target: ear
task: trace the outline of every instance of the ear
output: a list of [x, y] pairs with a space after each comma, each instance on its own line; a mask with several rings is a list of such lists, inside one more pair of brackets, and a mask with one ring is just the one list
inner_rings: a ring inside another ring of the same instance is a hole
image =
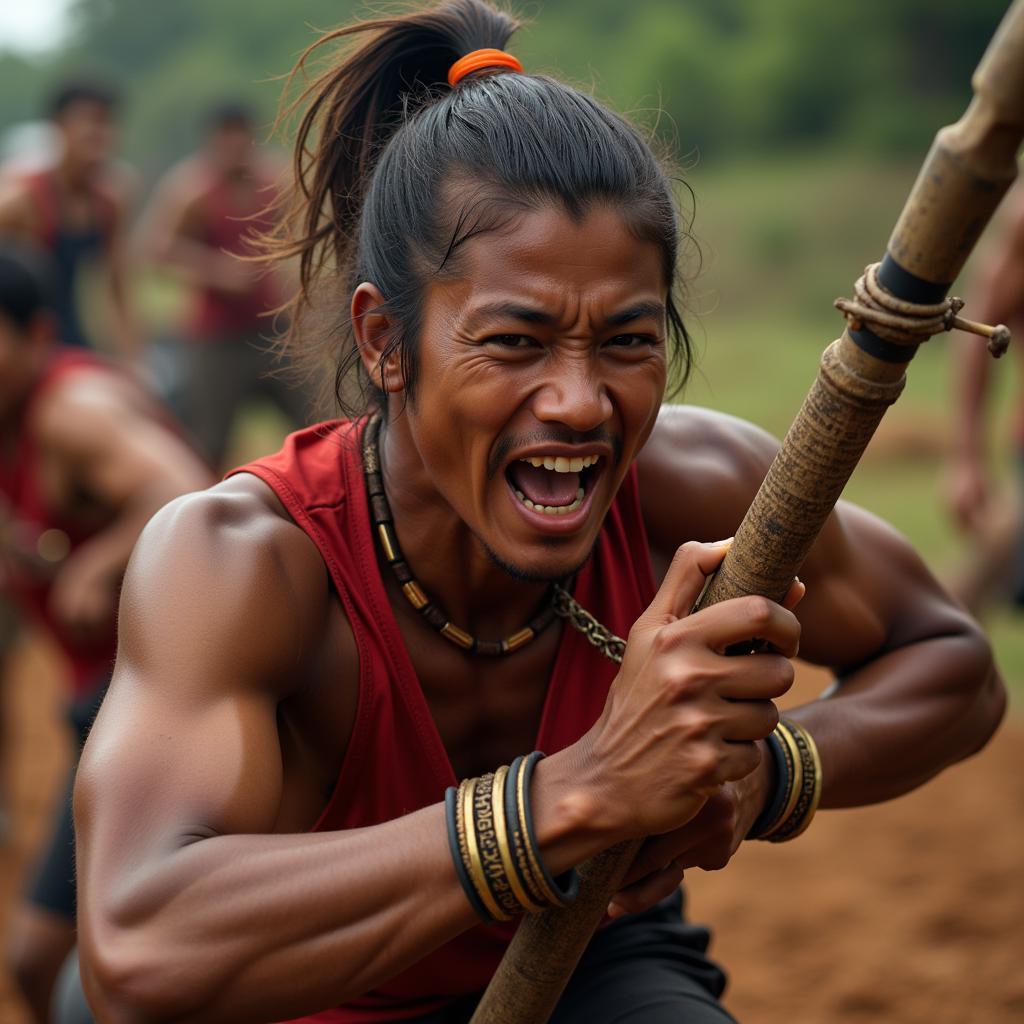
[[394, 350], [382, 361], [384, 351], [397, 329], [397, 325], [389, 315], [381, 310], [385, 302], [384, 296], [375, 285], [365, 282], [358, 285], [353, 295], [350, 308], [353, 331], [357, 347], [365, 370], [372, 382], [385, 393], [395, 393], [404, 390], [399, 354]]

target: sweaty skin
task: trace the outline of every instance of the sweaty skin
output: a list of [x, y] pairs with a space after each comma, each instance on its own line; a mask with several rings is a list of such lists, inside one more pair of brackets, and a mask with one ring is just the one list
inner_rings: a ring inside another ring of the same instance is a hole
[[[726, 549], [710, 543], [732, 535], [771, 459], [775, 442], [745, 423], [699, 409], [660, 409], [665, 383], [665, 290], [658, 250], [635, 236], [612, 209], [595, 206], [579, 222], [545, 206], [464, 244], [449, 275], [426, 286], [416, 398], [408, 404], [396, 359], [376, 365], [390, 328], [371, 283], [357, 289], [351, 305], [367, 368], [388, 393], [390, 416], [381, 445], [384, 477], [402, 548], [419, 581], [455, 622], [482, 636], [504, 636], [525, 622], [549, 578], [569, 572], [586, 558], [626, 466], [637, 458], [652, 557], [663, 582], [655, 601], [629, 634], [626, 657], [600, 720], [579, 742], [539, 764], [534, 795], [539, 845], [556, 872], [627, 837], [651, 836], [618, 909], [645, 907], [675, 886], [685, 865], [722, 866], [761, 808], [770, 780], [757, 742], [777, 720], [771, 701], [789, 689], [794, 654], [833, 667], [844, 680], [838, 695], [795, 712], [819, 740], [825, 771], [823, 804], [831, 808], [891, 798], [981, 747], [1002, 716], [1004, 696], [987, 644], [974, 623], [943, 594], [906, 542], [865, 512], [844, 505], [835, 513], [801, 575], [808, 590], [796, 613], [755, 596], [685, 614]], [[353, 638], [318, 552], [261, 481], [244, 475], [172, 504], [149, 525], [133, 555], [121, 602], [119, 655], [114, 681], [83, 758], [76, 795], [80, 944], [85, 987], [102, 1021], [244, 1021], [288, 1018], [336, 1005], [375, 986], [476, 922], [451, 866], [441, 804], [376, 827], [307, 835], [337, 777], [355, 711], [357, 660]], [[530, 748], [560, 635], [556, 627], [510, 658], [482, 660], [466, 656], [423, 623], [383, 572], [385, 587], [439, 731], [459, 776], [480, 774]], [[576, 517], [547, 522], [518, 502], [504, 471], [518, 458], [543, 451], [601, 455], [587, 500]], [[747, 659], [722, 656], [731, 641], [764, 636], [777, 652]]]

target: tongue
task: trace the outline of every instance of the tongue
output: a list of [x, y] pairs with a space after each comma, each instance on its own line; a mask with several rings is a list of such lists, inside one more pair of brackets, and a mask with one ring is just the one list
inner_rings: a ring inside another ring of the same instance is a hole
[[580, 484], [579, 473], [560, 473], [533, 466], [527, 462], [515, 461], [509, 468], [509, 476], [514, 486], [535, 504], [547, 506], [567, 506], [575, 500]]

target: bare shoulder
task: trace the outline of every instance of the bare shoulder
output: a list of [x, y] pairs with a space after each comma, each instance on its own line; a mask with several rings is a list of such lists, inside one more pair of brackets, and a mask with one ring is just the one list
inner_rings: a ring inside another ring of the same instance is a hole
[[138, 670], [141, 662], [166, 665], [169, 649], [186, 676], [208, 687], [223, 669], [223, 678], [272, 689], [281, 697], [295, 689], [301, 669], [315, 654], [329, 606], [327, 571], [313, 543], [289, 518], [270, 489], [252, 475], [241, 475], [202, 491], [183, 496], [163, 508], [143, 530], [125, 576], [120, 610], [119, 670], [123, 656]]
[[694, 406], [663, 406], [651, 436], [637, 460], [641, 505], [651, 545], [668, 553], [686, 540], [712, 541], [733, 535], [778, 450], [778, 441], [767, 432], [746, 421], [717, 411]]

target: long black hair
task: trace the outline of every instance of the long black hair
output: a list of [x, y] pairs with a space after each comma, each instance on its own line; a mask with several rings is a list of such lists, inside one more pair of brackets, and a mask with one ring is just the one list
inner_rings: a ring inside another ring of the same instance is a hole
[[[447, 84], [447, 71], [457, 59], [479, 48], [504, 49], [519, 22], [482, 0], [450, 0], [438, 6], [348, 26], [328, 33], [304, 53], [291, 76], [304, 71], [308, 59], [326, 45], [360, 35], [368, 38], [313, 81], [289, 110], [304, 110], [297, 129], [291, 188], [279, 199], [279, 227], [266, 239], [271, 259], [299, 259], [300, 289], [286, 308], [290, 324], [283, 340], [285, 351], [322, 381], [325, 366], [333, 366], [334, 396], [348, 412], [354, 411], [346, 397], [366, 393], [367, 383], [347, 315], [338, 319], [339, 284], [346, 300], [360, 281], [373, 282], [385, 297], [384, 310], [398, 326], [383, 356], [398, 351], [408, 400], [415, 397], [422, 292], [430, 277], [451, 269], [461, 243], [473, 235], [498, 227], [511, 210], [556, 203], [577, 219], [596, 201], [613, 204], [637, 235], [661, 249], [668, 295], [667, 314], [673, 380], [681, 386], [689, 371], [693, 348], [680, 312], [678, 263], [681, 228], [671, 180], [635, 127], [588, 95], [544, 75], [486, 71], [464, 79], [453, 88]], [[357, 392], [346, 384], [354, 373], [362, 386]], [[382, 394], [372, 391], [373, 404], [383, 404]]]

